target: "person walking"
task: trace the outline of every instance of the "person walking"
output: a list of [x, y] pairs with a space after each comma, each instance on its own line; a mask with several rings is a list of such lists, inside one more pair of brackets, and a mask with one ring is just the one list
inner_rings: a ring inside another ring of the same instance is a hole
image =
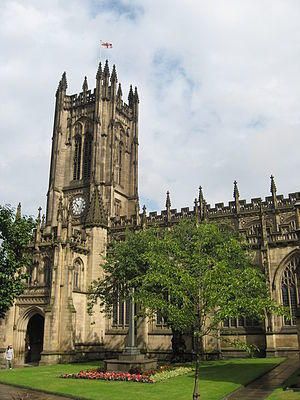
[[7, 368], [12, 369], [12, 362], [14, 357], [14, 353], [12, 345], [8, 345], [8, 346], [5, 353], [6, 363]]

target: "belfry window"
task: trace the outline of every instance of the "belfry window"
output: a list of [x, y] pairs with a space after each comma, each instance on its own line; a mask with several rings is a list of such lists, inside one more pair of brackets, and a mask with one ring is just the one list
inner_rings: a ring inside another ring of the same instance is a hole
[[90, 177], [91, 171], [91, 167], [92, 147], [92, 137], [90, 134], [86, 134], [84, 142], [84, 148], [83, 167], [83, 178], [85, 179], [89, 179]]
[[282, 277], [281, 287], [282, 293], [282, 304], [287, 307], [290, 313], [290, 318], [284, 317], [284, 325], [291, 326], [296, 325], [296, 314], [297, 306], [299, 303], [299, 265], [300, 257], [298, 256], [290, 261], [284, 271]]
[[78, 180], [80, 179], [81, 167], [81, 155], [82, 143], [82, 139], [80, 135], [76, 135], [75, 140], [74, 156], [73, 167], [73, 178], [74, 180]]

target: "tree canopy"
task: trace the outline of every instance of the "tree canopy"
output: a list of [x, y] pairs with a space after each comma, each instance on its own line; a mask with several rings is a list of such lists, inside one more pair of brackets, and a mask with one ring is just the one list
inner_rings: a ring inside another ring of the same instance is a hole
[[270, 299], [265, 274], [259, 266], [255, 266], [250, 252], [244, 239], [231, 229], [212, 223], [197, 224], [193, 221], [184, 220], [170, 229], [151, 228], [144, 230], [126, 232], [125, 240], [112, 242], [104, 266], [104, 276], [94, 283], [91, 293], [91, 304], [98, 300], [108, 313], [116, 299], [126, 299], [133, 287], [135, 291], [135, 301], [143, 306], [146, 313], [160, 311], [170, 326], [182, 331], [194, 330], [197, 325], [198, 335], [214, 334], [219, 330], [220, 322], [229, 317], [245, 316], [263, 319], [268, 311], [277, 309], [275, 303]]
[[175, 331], [192, 333], [195, 338], [197, 360], [196, 365], [193, 399], [199, 399], [198, 379], [199, 373], [199, 361], [202, 339], [205, 335], [219, 337], [221, 324], [227, 318], [245, 316], [263, 320], [270, 311], [281, 312], [280, 308], [270, 299], [266, 278], [262, 269], [255, 265], [245, 239], [228, 227], [206, 222], [198, 224], [193, 220], [183, 220], [170, 228], [152, 228], [144, 230], [126, 232], [125, 241], [113, 241], [104, 264], [104, 275], [92, 285], [90, 297], [90, 308], [100, 299], [100, 304], [106, 312], [110, 312], [115, 301], [126, 300], [134, 290], [134, 299], [141, 307], [145, 315], [160, 312], [169, 326]]
[[0, 206], [0, 318], [4, 318], [5, 314], [13, 304], [15, 298], [23, 292], [25, 286], [26, 272], [32, 261], [32, 258], [28, 246], [32, 233], [34, 222], [31, 217], [22, 217], [19, 212], [15, 215], [14, 210], [9, 206]]

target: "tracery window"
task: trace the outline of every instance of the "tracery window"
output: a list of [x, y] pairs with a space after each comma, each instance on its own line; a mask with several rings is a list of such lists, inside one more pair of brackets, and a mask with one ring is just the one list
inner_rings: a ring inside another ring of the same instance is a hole
[[115, 211], [115, 216], [118, 217], [121, 215], [121, 201], [117, 199], [116, 198], [114, 203]]
[[118, 161], [119, 172], [118, 175], [118, 184], [121, 185], [122, 183], [122, 144], [121, 142], [119, 146]]
[[82, 139], [81, 135], [77, 134], [75, 137], [74, 157], [73, 164], [73, 178], [74, 180], [78, 180], [80, 179], [81, 167], [81, 155], [82, 143]]
[[240, 316], [240, 317], [231, 318], [227, 318], [227, 319], [223, 321], [223, 327], [226, 328], [240, 328], [255, 327], [259, 327], [260, 325], [260, 323], [258, 319]]
[[116, 144], [115, 151], [115, 159], [114, 176], [114, 180], [116, 184], [122, 185], [122, 180], [123, 154], [123, 144], [122, 142], [118, 142], [120, 143]]
[[288, 264], [283, 273], [282, 278], [281, 286], [282, 294], [282, 304], [289, 309], [291, 319], [284, 317], [284, 325], [291, 326], [296, 325], [296, 314], [297, 306], [299, 303], [299, 265], [300, 257], [298, 256], [292, 259]]
[[83, 273], [84, 275], [84, 268], [83, 263], [79, 258], [74, 261], [73, 276], [73, 289], [76, 290], [83, 290], [84, 278]]
[[91, 170], [92, 147], [92, 135], [89, 133], [87, 133], [85, 137], [84, 144], [84, 148], [83, 167], [83, 178], [86, 179], [90, 178]]
[[120, 301], [118, 300], [113, 304], [112, 317], [112, 325], [113, 327], [124, 328], [128, 326], [129, 324], [129, 307], [130, 303], [129, 300], [124, 301]]

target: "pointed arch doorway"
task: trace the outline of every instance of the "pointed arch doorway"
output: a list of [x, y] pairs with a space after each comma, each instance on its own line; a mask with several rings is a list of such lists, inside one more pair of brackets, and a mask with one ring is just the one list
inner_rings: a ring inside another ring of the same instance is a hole
[[44, 325], [44, 317], [39, 314], [35, 314], [29, 319], [27, 327], [25, 341], [25, 363], [38, 363], [41, 358], [41, 353], [43, 349]]

